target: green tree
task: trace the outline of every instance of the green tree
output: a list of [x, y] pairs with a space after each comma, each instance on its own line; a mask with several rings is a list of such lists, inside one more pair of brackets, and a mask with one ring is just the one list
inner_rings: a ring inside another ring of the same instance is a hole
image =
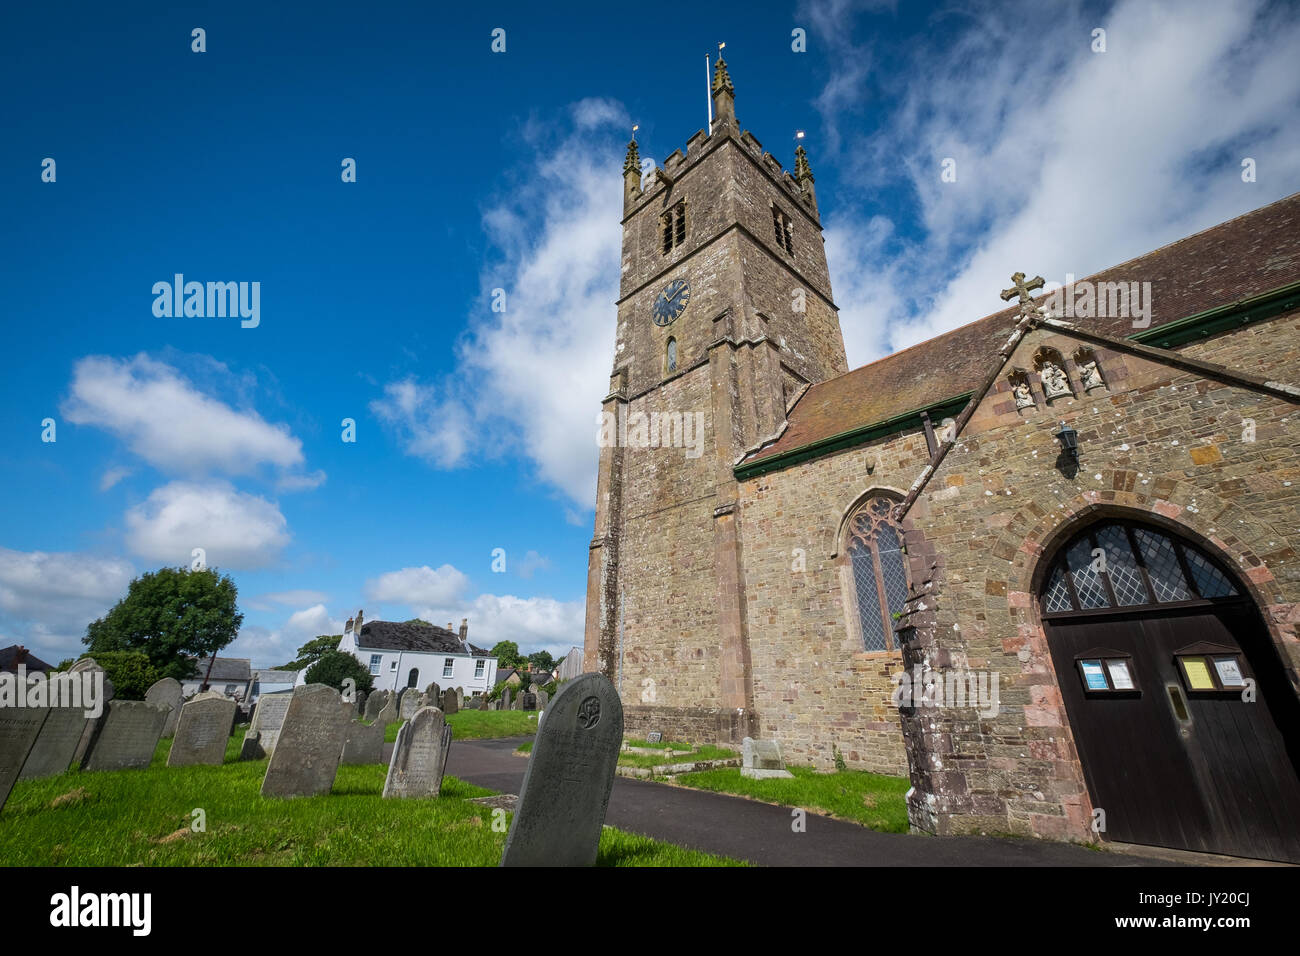
[[179, 679], [194, 676], [194, 664], [185, 658], [209, 659], [236, 638], [243, 619], [237, 608], [237, 588], [230, 576], [220, 576], [216, 569], [162, 568], [155, 572], [147, 572], [131, 582], [127, 595], [104, 616], [88, 625], [84, 642], [96, 660], [104, 652], [137, 651], [144, 653], [160, 677], [168, 676]]
[[518, 645], [511, 641], [499, 641], [491, 650], [491, 655], [497, 658], [499, 670], [513, 667], [524, 667], [526, 662], [519, 652]]
[[323, 655], [338, 648], [343, 635], [319, 635], [298, 648], [296, 659], [275, 669], [284, 670], [299, 670], [312, 665], [319, 661]]
[[106, 651], [94, 653], [93, 657], [96, 663], [104, 669], [106, 680], [112, 683], [114, 690], [114, 698], [121, 700], [143, 700], [149, 687], [163, 676], [144, 653], [139, 651]]
[[555, 666], [555, 662], [549, 652], [542, 650], [529, 655], [527, 660], [533, 669], [538, 670], [552, 671]]
[[342, 691], [344, 687], [344, 681], [349, 678], [355, 680], [355, 691], [369, 693], [373, 687], [373, 678], [368, 669], [351, 654], [335, 650], [329, 650], [322, 654], [317, 661], [308, 670], [306, 676], [307, 683], [319, 683], [328, 685]]

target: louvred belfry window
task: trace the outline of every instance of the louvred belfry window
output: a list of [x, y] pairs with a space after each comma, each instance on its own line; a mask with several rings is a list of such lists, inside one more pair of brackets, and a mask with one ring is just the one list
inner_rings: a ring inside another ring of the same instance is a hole
[[1235, 586], [1214, 560], [1192, 546], [1150, 527], [1119, 522], [1109, 522], [1093, 526], [1076, 537], [1063, 551], [1050, 570], [1043, 600], [1043, 613], [1050, 615], [1232, 598], [1239, 596]]
[[895, 501], [885, 497], [873, 497], [849, 521], [847, 552], [863, 645], [866, 651], [893, 650], [896, 646], [893, 629], [907, 599], [907, 572], [902, 533], [890, 516]]

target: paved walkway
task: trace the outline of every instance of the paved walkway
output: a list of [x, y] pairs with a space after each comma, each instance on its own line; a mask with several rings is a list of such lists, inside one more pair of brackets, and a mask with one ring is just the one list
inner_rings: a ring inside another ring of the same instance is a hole
[[[805, 833], [791, 832], [791, 809], [731, 796], [616, 776], [606, 822], [615, 827], [667, 842], [762, 865], [783, 866], [1114, 866], [1172, 865], [1168, 861], [1134, 855], [1092, 851], [1078, 846], [1044, 841], [978, 837], [930, 837], [876, 832], [862, 826], [808, 813]], [[497, 792], [519, 793], [527, 760], [512, 753], [527, 737], [514, 738], [458, 741], [451, 749], [446, 773]]]

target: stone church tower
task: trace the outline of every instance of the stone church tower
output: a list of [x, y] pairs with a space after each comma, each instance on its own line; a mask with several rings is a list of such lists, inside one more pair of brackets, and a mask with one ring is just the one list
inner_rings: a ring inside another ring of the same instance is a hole
[[629, 143], [625, 169], [622, 268], [613, 372], [602, 410], [609, 434], [601, 447], [594, 537], [590, 546], [584, 666], [610, 676], [623, 696], [629, 734], [655, 730], [692, 740], [738, 739], [756, 728], [735, 465], [749, 453], [780, 435], [789, 409], [810, 385], [847, 372], [846, 357], [828, 275], [813, 177], [802, 146], [797, 151], [794, 177], [736, 120], [733, 84], [720, 57], [712, 80], [713, 126], [696, 133], [643, 182], [636, 141]]

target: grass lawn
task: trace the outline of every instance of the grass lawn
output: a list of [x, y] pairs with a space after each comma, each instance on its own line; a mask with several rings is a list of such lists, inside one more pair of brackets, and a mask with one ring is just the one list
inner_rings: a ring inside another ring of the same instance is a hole
[[649, 769], [655, 766], [697, 762], [699, 761], [732, 758], [739, 756], [734, 751], [712, 745], [702, 745], [691, 753], [671, 756], [643, 754], [620, 754], [619, 765]]
[[692, 750], [692, 745], [688, 743], [679, 741], [666, 741], [654, 743], [638, 739], [629, 739], [624, 742], [631, 747], [680, 750]]
[[910, 785], [907, 779], [856, 771], [845, 771], [828, 774], [817, 773], [808, 768], [788, 767], [794, 778], [757, 780], [742, 777], [739, 768], [724, 768], [681, 775], [670, 778], [675, 784], [701, 789], [752, 797], [766, 802], [818, 811], [834, 817], [859, 823], [879, 831], [905, 833], [909, 831], [904, 795]]
[[[537, 730], [537, 712], [511, 711], [487, 711], [463, 710], [445, 717], [453, 729], [453, 740], [478, 739], [533, 735]], [[385, 742], [395, 742], [398, 729], [403, 722], [399, 721], [386, 725]]]
[[[493, 828], [493, 810], [467, 801], [491, 792], [446, 776], [438, 799], [402, 800], [380, 798], [386, 770], [382, 765], [340, 766], [331, 795], [287, 800], [259, 796], [267, 761], [229, 762], [219, 767], [166, 768], [165, 762], [171, 741], [161, 741], [150, 769], [90, 773], [70, 772], [46, 779], [18, 782], [0, 816], [0, 866], [376, 866], [496, 866], [499, 862], [507, 832]], [[605, 828], [597, 865], [616, 866], [729, 866], [741, 863]], [[191, 832], [192, 812], [199, 807], [206, 813], [206, 832]], [[244, 730], [240, 727], [228, 746], [227, 760], [237, 754]]]

